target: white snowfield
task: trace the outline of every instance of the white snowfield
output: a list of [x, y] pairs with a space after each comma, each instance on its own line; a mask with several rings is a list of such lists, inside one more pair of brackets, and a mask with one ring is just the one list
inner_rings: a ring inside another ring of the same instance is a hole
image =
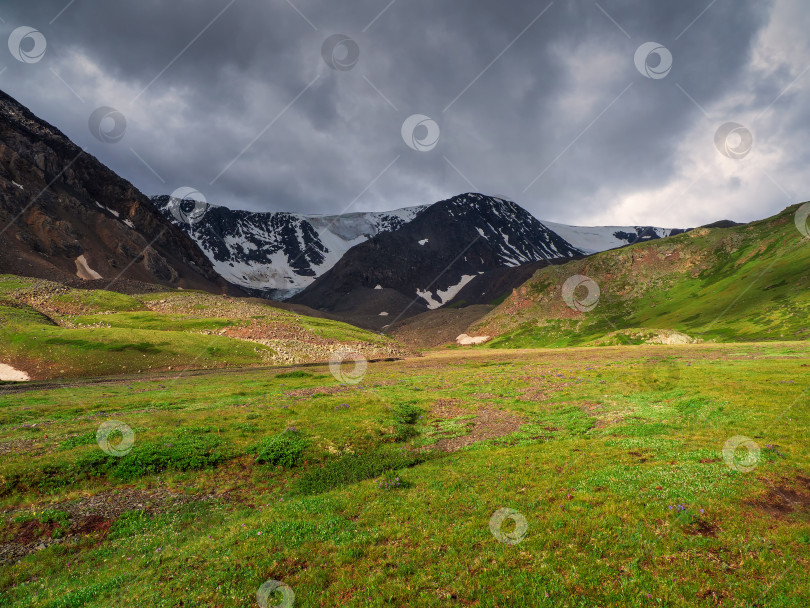
[[228, 281], [248, 288], [287, 290], [286, 297], [290, 297], [305, 288], [335, 265], [350, 248], [371, 238], [385, 229], [385, 225], [395, 218], [408, 222], [427, 206], [420, 206], [384, 212], [360, 212], [334, 216], [279, 213], [250, 214], [247, 219], [239, 221], [236, 233], [224, 239], [232, 260], [245, 257], [238, 252], [248, 252], [257, 250], [256, 242], [265, 243], [270, 247], [279, 245], [279, 237], [271, 227], [272, 217], [279, 215], [290, 216], [294, 223], [299, 247], [304, 250], [307, 245], [301, 226], [302, 221], [309, 223], [325, 248], [324, 259], [321, 264], [310, 264], [315, 276], [301, 276], [294, 271], [292, 265], [297, 260], [290, 260], [284, 250], [280, 249], [269, 256], [269, 263], [249, 261], [241, 262], [217, 261], [212, 252], [207, 250], [204, 243], [192, 229], [189, 233], [211, 261], [216, 271]]
[[[601, 226], [591, 227], [560, 224], [541, 220], [541, 223], [575, 247], [587, 254], [595, 253], [627, 245], [628, 241], [615, 237], [616, 232], [636, 233], [636, 226]], [[657, 235], [662, 238], [670, 235], [673, 229], [655, 227], [654, 229]]]

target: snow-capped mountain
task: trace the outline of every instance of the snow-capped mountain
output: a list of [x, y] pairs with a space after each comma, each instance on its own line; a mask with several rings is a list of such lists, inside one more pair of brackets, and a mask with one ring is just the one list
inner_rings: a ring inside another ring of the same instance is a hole
[[567, 225], [546, 221], [540, 222], [575, 247], [587, 254], [595, 253], [623, 246], [628, 244], [656, 239], [674, 235], [684, 232], [681, 228], [661, 228], [649, 226], [601, 226], [591, 227]]
[[[340, 314], [352, 314], [354, 322], [372, 326], [373, 316], [383, 317], [378, 324], [449, 304], [463, 290], [469, 294], [473, 290], [489, 292], [490, 273], [498, 269], [522, 267], [531, 264], [556, 263], [584, 256], [583, 252], [549, 229], [525, 210], [513, 202], [474, 193], [468, 193], [435, 203], [395, 231], [382, 233], [350, 249], [334, 267], [293, 298], [293, 302]], [[509, 291], [513, 286], [499, 273], [499, 284]], [[489, 294], [490, 301], [502, 294]]]
[[384, 212], [353, 213], [331, 216], [279, 212], [257, 213], [206, 205], [190, 222], [180, 200], [166, 196], [153, 197], [154, 204], [169, 220], [186, 231], [226, 280], [248, 290], [277, 299], [287, 299], [326, 311], [363, 316], [365, 326], [381, 325], [387, 316], [397, 317], [404, 308], [407, 316], [445, 305], [458, 298], [468, 303], [488, 303], [525, 280], [530, 267], [563, 261], [644, 240], [665, 237], [682, 231], [645, 226], [580, 227], [540, 221], [514, 202], [477, 193], [467, 193], [437, 203]]
[[167, 196], [152, 197], [153, 204], [174, 224], [184, 229], [205, 253], [218, 273], [228, 281], [242, 287], [261, 292], [275, 299], [286, 299], [303, 289], [328, 270], [352, 247], [380, 233], [396, 230], [425, 210], [429, 206], [419, 206], [384, 212], [362, 212], [331, 216], [276, 212], [259, 213], [235, 210], [220, 206], [206, 205], [203, 213], [189, 221], [186, 214], [177, 212], [183, 201]]

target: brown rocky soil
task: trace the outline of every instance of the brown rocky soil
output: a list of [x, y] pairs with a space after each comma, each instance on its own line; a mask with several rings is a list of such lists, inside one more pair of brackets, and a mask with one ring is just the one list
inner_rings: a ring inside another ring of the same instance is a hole
[[14, 522], [15, 517], [28, 512], [6, 512], [3, 535], [0, 544], [0, 563], [15, 562], [28, 554], [54, 544], [69, 542], [78, 537], [92, 535], [100, 539], [106, 536], [112, 524], [122, 513], [130, 511], [143, 511], [147, 513], [157, 513], [166, 512], [186, 504], [214, 499], [214, 495], [191, 495], [175, 493], [165, 488], [142, 490], [134, 488], [124, 488], [119, 490], [105, 491], [95, 495], [46, 506], [38, 506], [33, 510], [40, 513], [46, 509], [65, 513], [69, 521], [69, 527], [63, 536], [55, 538], [51, 536], [59, 526], [58, 521], [44, 523], [34, 519], [18, 523]]

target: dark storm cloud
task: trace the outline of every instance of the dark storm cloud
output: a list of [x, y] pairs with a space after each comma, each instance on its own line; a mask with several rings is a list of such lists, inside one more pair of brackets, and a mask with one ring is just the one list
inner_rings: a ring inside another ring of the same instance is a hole
[[[676, 3], [581, 1], [493, 3], [418, 0], [337, 2], [306, 0], [263, 2], [208, 0], [117, 3], [83, 0], [69, 4], [63, 0], [5, 3], [0, 12], [2, 38], [21, 25], [35, 27], [47, 37], [47, 56], [36, 64], [22, 64], [7, 54], [0, 62], [0, 86], [149, 194], [167, 193], [182, 185], [195, 186], [212, 202], [250, 209], [337, 213], [346, 210], [388, 209], [430, 202], [472, 189], [509, 196], [541, 218], [573, 222], [671, 221], [684, 224], [726, 216], [748, 220], [784, 207], [785, 192], [758, 190], [743, 204], [700, 206], [700, 193], [715, 200], [723, 183], [741, 183], [738, 176], [721, 176], [724, 165], [690, 189], [694, 208], [675, 213], [658, 194], [692, 184], [688, 166], [693, 157], [713, 147], [712, 136], [726, 114], [737, 115], [766, 108], [798, 73], [798, 59], [755, 63], [753, 51], [775, 8], [762, 1], [688, 0]], [[779, 114], [766, 119], [763, 140], [797, 141], [806, 94], [798, 87], [778, 100]], [[86, 119], [100, 105], [114, 106], [127, 117], [127, 133], [118, 144], [102, 144], [89, 133]], [[658, 81], [638, 73], [632, 59], [639, 45], [652, 40], [666, 46], [675, 58], [670, 74]], [[442, 130], [437, 146], [426, 153], [409, 149], [399, 133], [404, 120], [412, 114], [427, 114]], [[336, 32], [352, 37], [360, 51], [357, 64], [345, 71], [330, 69], [321, 56], [322, 42]], [[807, 158], [806, 147], [783, 157], [791, 176]], [[791, 190], [795, 184], [788, 175], [775, 178]]]

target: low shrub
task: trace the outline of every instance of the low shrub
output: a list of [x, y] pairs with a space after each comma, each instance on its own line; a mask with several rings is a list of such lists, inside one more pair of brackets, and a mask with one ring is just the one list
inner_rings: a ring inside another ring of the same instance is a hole
[[96, 443], [96, 431], [89, 431], [79, 435], [73, 436], [60, 443], [59, 448], [64, 450], [86, 445], [90, 445]]
[[120, 459], [112, 474], [116, 478], [126, 481], [132, 480], [140, 476], [168, 471], [181, 471], [198, 470], [213, 467], [227, 459], [227, 455], [223, 451], [219, 450], [220, 442], [217, 438], [193, 436], [181, 436], [167, 443], [149, 443], [137, 446], [128, 454]]
[[428, 456], [424, 454], [415, 455], [404, 451], [375, 451], [355, 454], [347, 454], [327, 462], [323, 467], [310, 469], [293, 483], [293, 492], [297, 494], [316, 494], [377, 477], [387, 472], [414, 466], [427, 460]]
[[280, 379], [299, 378], [303, 378], [312, 377], [314, 374], [300, 370], [296, 370], [288, 372], [281, 373], [276, 375], [275, 378]]
[[248, 453], [256, 454], [256, 462], [276, 466], [281, 466], [285, 468], [292, 468], [300, 462], [304, 451], [309, 446], [309, 441], [297, 430], [288, 429], [283, 432], [267, 438], [248, 449]]
[[411, 404], [399, 404], [393, 408], [393, 415], [395, 423], [402, 424], [408, 424], [412, 425], [416, 423], [419, 417], [422, 413], [421, 409]]
[[220, 449], [220, 440], [214, 437], [205, 437], [197, 435], [182, 434], [166, 442], [148, 442], [136, 443], [131, 452], [122, 457], [110, 456], [99, 450], [94, 450], [78, 459], [75, 465], [76, 475], [81, 476], [100, 476], [107, 475], [125, 481], [131, 481], [141, 476], [171, 471], [182, 471], [197, 470], [213, 467], [228, 459], [231, 455]]
[[259, 427], [254, 424], [247, 422], [240, 423], [233, 423], [232, 428], [236, 429], [242, 432], [242, 434], [250, 434], [258, 432], [260, 430]]
[[402, 442], [419, 434], [414, 426], [422, 413], [421, 409], [411, 404], [399, 404], [393, 408], [393, 415], [396, 441]]

